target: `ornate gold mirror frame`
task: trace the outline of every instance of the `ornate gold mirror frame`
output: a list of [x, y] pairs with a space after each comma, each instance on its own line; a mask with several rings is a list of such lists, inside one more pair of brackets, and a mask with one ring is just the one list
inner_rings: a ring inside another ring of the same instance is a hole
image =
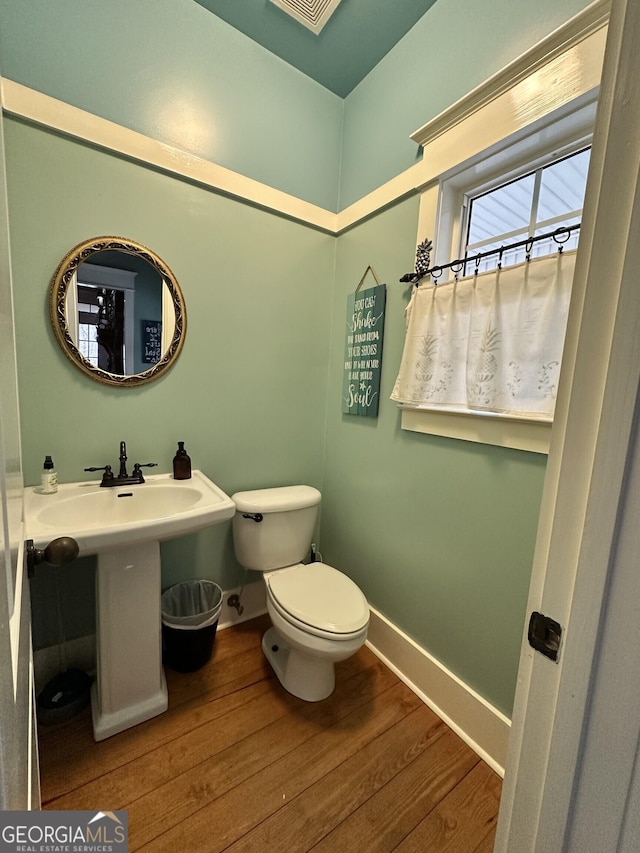
[[[55, 336], [64, 353], [74, 365], [91, 378], [104, 384], [121, 387], [136, 386], [153, 381], [166, 373], [175, 362], [184, 344], [186, 333], [186, 310], [183, 295], [176, 279], [169, 267], [150, 249], [134, 241], [112, 236], [94, 237], [81, 243], [68, 252], [58, 266], [50, 285], [49, 302], [50, 319]], [[119, 252], [135, 256], [146, 262], [159, 276], [173, 305], [174, 319], [173, 333], [164, 350], [160, 352], [158, 360], [149, 368], [137, 373], [113, 373], [96, 366], [80, 352], [69, 322], [69, 302], [76, 303], [77, 299], [69, 300], [70, 289], [76, 288], [78, 270], [83, 263], [105, 252]]]

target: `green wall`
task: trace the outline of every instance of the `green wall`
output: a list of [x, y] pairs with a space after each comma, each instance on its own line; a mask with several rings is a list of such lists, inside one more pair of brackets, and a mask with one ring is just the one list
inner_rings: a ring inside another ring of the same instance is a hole
[[407, 34], [344, 100], [289, 65], [192, 0], [110, 0], [107, 8], [102, 0], [0, 0], [0, 54], [5, 77], [331, 210], [343, 209], [412, 165], [422, 155], [410, 134], [587, 6], [590, 0], [483, 0], [437, 0]]
[[[542, 456], [401, 431], [399, 410], [388, 400], [400, 359], [408, 294], [397, 278], [414, 264], [418, 198], [397, 203], [337, 238], [10, 118], [5, 121], [25, 483], [37, 483], [45, 453], [53, 454], [62, 482], [83, 479], [85, 466], [116, 462], [119, 440], [127, 440], [130, 460], [155, 461], [168, 472], [177, 440], [184, 440], [194, 463], [229, 493], [241, 489], [307, 481], [323, 490], [321, 541], [323, 556], [359, 583], [372, 604], [499, 709], [511, 711], [545, 463]], [[583, 0], [544, 1], [545, 15], [523, 0], [496, 0], [461, 16], [459, 0], [441, 0], [344, 102], [270, 55], [189, 0], [114, 0], [107, 15], [98, 1], [0, 0], [0, 52], [7, 77], [331, 209], [349, 203], [413, 163], [418, 153], [407, 134], [584, 6]], [[187, 343], [174, 369], [151, 386], [123, 391], [98, 385], [71, 367], [56, 345], [48, 322], [47, 287], [58, 262], [79, 241], [102, 234], [122, 235], [148, 245], [171, 266], [184, 292], [188, 317]], [[346, 299], [370, 263], [389, 285], [380, 411], [376, 421], [340, 414]], [[243, 577], [234, 559], [229, 524], [162, 545], [163, 585], [193, 576], [213, 578], [229, 589]], [[61, 578], [64, 612], [74, 637], [92, 630], [93, 562], [85, 558]], [[53, 599], [55, 573], [40, 572], [33, 584], [35, 646], [58, 641]], [[481, 31], [501, 34], [483, 44], [476, 44]]]
[[339, 209], [343, 209], [414, 164], [423, 154], [410, 138], [411, 134], [533, 46], [587, 6], [591, 0], [484, 0], [480, 2], [465, 0], [437, 0], [399, 43], [395, 46], [345, 99]]
[[[126, 440], [130, 461], [157, 461], [160, 471], [170, 471], [177, 440], [184, 440], [194, 467], [201, 469], [229, 494], [239, 489], [302, 482], [321, 487], [323, 439], [335, 242], [333, 237], [13, 120], [5, 120], [24, 475], [26, 484], [38, 483], [44, 454], [52, 454], [62, 482], [89, 479], [84, 467], [117, 462], [119, 440]], [[187, 340], [177, 363], [166, 376], [149, 386], [115, 390], [92, 381], [69, 363], [55, 342], [48, 318], [48, 286], [57, 265], [68, 250], [83, 239], [104, 234], [126, 236], [152, 248], [172, 269], [182, 288], [187, 308]], [[238, 585], [243, 577], [233, 557], [230, 524], [162, 544], [163, 585], [190, 577], [212, 577], [226, 589]], [[50, 576], [44, 578], [42, 597], [34, 584], [35, 647], [55, 641]], [[63, 592], [69, 612], [92, 610], [84, 595], [90, 584], [74, 579]], [[80, 635], [86, 625], [83, 616], [71, 633]], [[41, 636], [41, 618], [51, 625]]]
[[[131, 461], [158, 461], [161, 471], [169, 471], [177, 440], [184, 440], [195, 464], [227, 491], [304, 481], [323, 490], [320, 546], [325, 560], [353, 576], [375, 607], [496, 706], [510, 714], [545, 461], [542, 456], [401, 431], [399, 409], [389, 401], [404, 341], [404, 310], [409, 294], [398, 275], [412, 266], [418, 207], [418, 197], [404, 200], [336, 238], [15, 120], [5, 120], [25, 483], [37, 484], [44, 454], [52, 453], [62, 482], [89, 478], [83, 467], [117, 462], [118, 442], [126, 439]], [[171, 266], [184, 292], [188, 319], [187, 343], [169, 375], [149, 386], [122, 390], [101, 386], [74, 369], [56, 345], [48, 320], [47, 295], [50, 278], [63, 255], [82, 239], [103, 234], [124, 235], [151, 247]], [[388, 287], [380, 411], [377, 420], [340, 414], [346, 301], [370, 263]], [[227, 589], [239, 585], [243, 575], [233, 556], [230, 524], [162, 544], [163, 586], [191, 577], [211, 577]], [[86, 558], [59, 576], [64, 616], [71, 638], [93, 630], [93, 561]], [[56, 573], [39, 570], [33, 586], [35, 648], [58, 642], [54, 602]]]
[[[404, 311], [410, 295], [406, 285], [398, 284], [399, 273], [413, 267], [418, 199], [413, 197], [379, 214], [339, 237], [333, 310], [334, 340], [331, 349], [324, 474], [321, 546], [324, 560], [345, 570], [365, 590], [371, 604], [504, 713], [511, 714], [546, 456], [403, 431], [400, 427], [400, 410], [389, 400], [401, 358], [405, 330]], [[341, 413], [342, 368], [347, 294], [355, 289], [369, 263], [388, 286], [379, 417], [375, 420]]]
[[331, 210], [336, 210], [344, 101], [191, 0], [81, 0], [0, 0], [0, 52], [3, 76], [173, 146]]

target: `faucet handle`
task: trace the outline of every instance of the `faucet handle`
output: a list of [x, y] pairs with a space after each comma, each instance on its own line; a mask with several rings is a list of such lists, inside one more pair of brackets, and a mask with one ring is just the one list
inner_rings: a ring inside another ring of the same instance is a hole
[[145, 481], [142, 473], [141, 468], [146, 467], [157, 467], [157, 463], [147, 463], [141, 464], [135, 462], [132, 473], [132, 477], [139, 483], [144, 483]]
[[86, 472], [105, 471], [102, 477], [101, 486], [111, 482], [114, 478], [111, 464], [100, 467], [88, 467], [83, 470]]

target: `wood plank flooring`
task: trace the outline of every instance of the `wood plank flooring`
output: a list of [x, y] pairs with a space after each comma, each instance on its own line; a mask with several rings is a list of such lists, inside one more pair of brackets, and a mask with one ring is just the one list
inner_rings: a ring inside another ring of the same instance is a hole
[[321, 703], [304, 703], [283, 690], [263, 657], [259, 641], [269, 621], [262, 617], [218, 633], [211, 662], [197, 673], [179, 674], [166, 668], [170, 708], [165, 714], [99, 743], [93, 742], [89, 708], [68, 723], [39, 728], [43, 809], [128, 810], [130, 851], [188, 853], [301, 853], [312, 850], [316, 853], [492, 853], [502, 780], [366, 648], [336, 667], [336, 691]]

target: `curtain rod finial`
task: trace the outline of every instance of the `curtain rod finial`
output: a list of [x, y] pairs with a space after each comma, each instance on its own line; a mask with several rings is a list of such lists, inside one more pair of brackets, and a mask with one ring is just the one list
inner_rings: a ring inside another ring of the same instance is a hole
[[409, 283], [417, 285], [420, 279], [420, 276], [414, 272], [412, 272], [404, 275], [398, 280], [402, 283]]

